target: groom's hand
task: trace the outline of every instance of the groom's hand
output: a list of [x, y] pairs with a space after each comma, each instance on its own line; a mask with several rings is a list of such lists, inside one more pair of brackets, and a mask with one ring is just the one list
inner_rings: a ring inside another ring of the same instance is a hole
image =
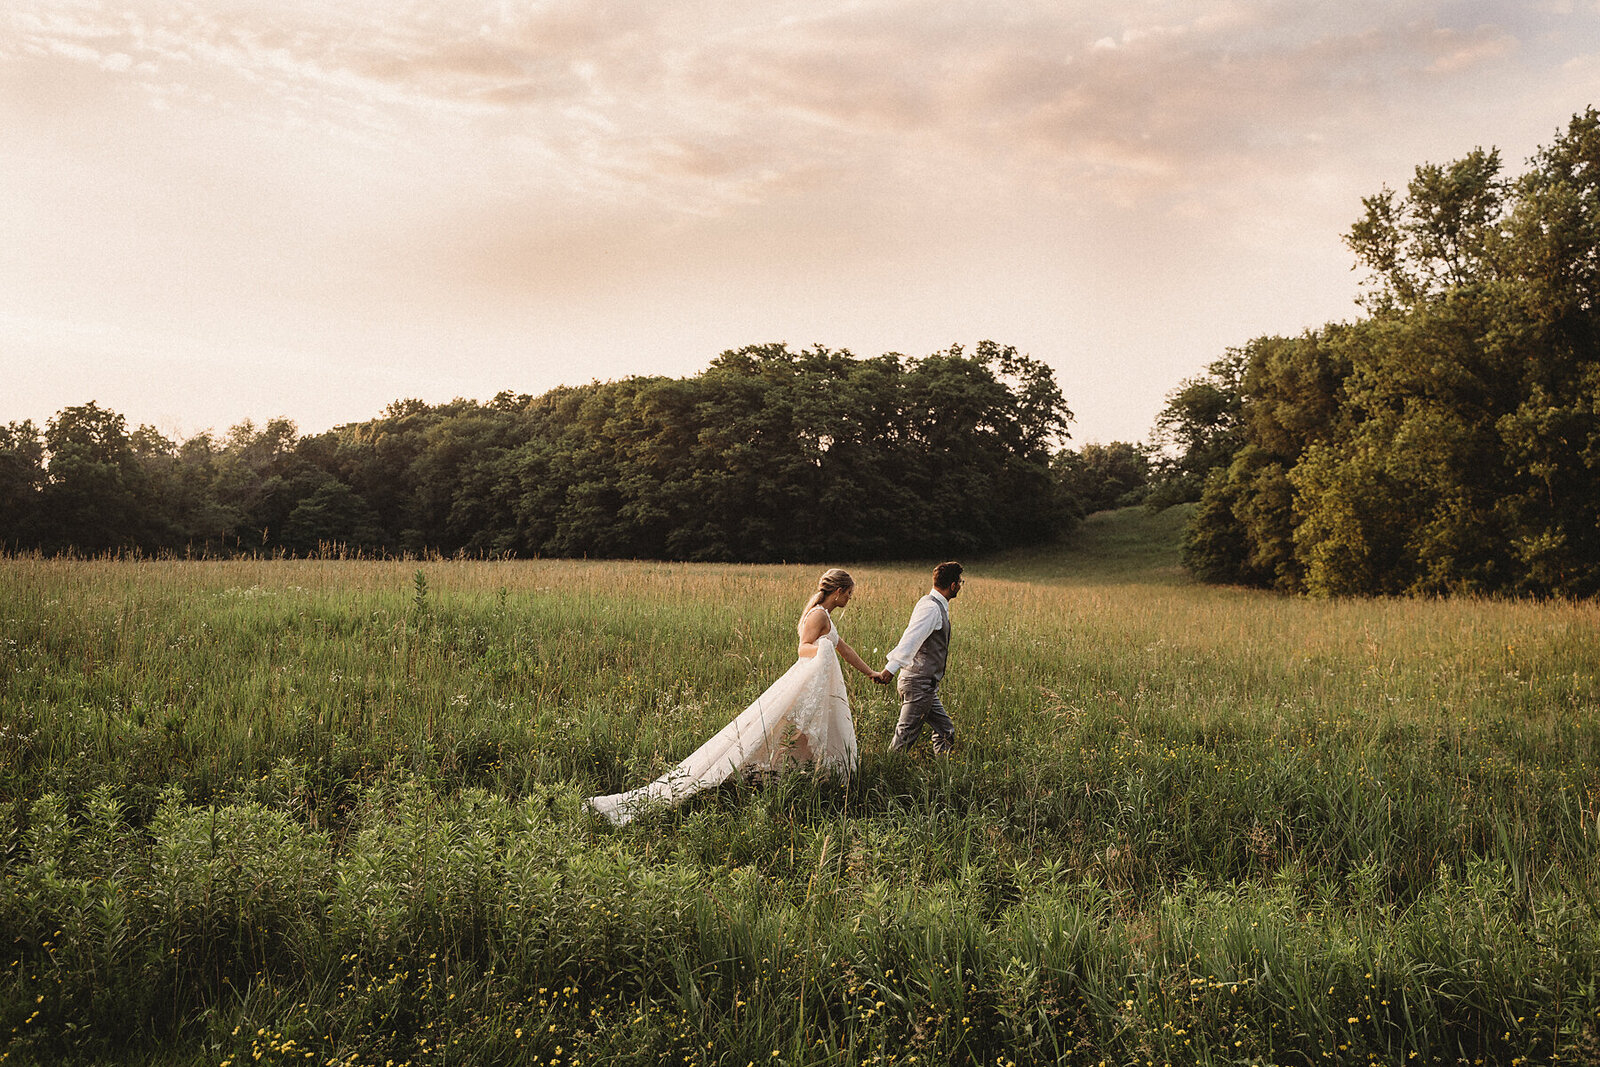
[[873, 680], [880, 685], [887, 685], [894, 675], [886, 667], [873, 675]]

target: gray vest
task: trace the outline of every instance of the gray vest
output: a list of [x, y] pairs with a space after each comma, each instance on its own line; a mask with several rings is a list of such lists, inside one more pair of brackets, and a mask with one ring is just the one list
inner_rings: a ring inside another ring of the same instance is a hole
[[929, 594], [928, 598], [940, 612], [941, 624], [930, 633], [902, 673], [907, 678], [926, 678], [937, 682], [941, 680], [945, 670], [951, 631], [951, 625], [947, 608]]

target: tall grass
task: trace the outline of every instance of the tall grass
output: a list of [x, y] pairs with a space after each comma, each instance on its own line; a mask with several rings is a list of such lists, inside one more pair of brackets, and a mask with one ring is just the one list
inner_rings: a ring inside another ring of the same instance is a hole
[[[820, 568], [549, 561], [0, 562], [0, 1041], [4, 1062], [297, 1063], [1166, 1063], [1569, 1062], [1600, 1058], [1600, 728], [1596, 605], [1584, 603], [1303, 601], [1188, 584], [1174, 568], [1171, 521], [1124, 513], [1093, 519], [1074, 545], [969, 564], [945, 691], [960, 733], [953, 759], [891, 757], [892, 691], [851, 679], [863, 765], [849, 782], [802, 774], [730, 785], [616, 832], [581, 810], [581, 797], [641, 783], [689, 753], [793, 661], [793, 622]], [[878, 663], [926, 584], [926, 567], [852, 567], [860, 586], [840, 629]]]

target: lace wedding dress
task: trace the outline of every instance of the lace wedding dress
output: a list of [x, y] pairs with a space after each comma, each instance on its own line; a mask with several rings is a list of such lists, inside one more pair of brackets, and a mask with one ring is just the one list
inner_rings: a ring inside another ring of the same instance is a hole
[[857, 766], [857, 746], [844, 680], [837, 653], [839, 633], [830, 615], [827, 632], [817, 640], [815, 656], [800, 659], [738, 716], [679, 765], [647, 785], [621, 793], [590, 798], [587, 805], [618, 826], [623, 825], [655, 803], [673, 803], [746, 772], [776, 770], [790, 763], [807, 763], [848, 774]]

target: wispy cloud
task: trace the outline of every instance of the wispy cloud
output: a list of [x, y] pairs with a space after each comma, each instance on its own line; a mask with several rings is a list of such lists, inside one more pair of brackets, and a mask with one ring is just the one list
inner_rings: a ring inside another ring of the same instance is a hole
[[1298, 167], [1297, 145], [1314, 143], [1364, 99], [1376, 100], [1408, 76], [1461, 77], [1515, 53], [1516, 37], [1490, 23], [1462, 31], [1442, 23], [1448, 4], [1356, 5], [1342, 18], [1303, 4], [1238, 2], [1060, 5], [1053, 3], [857, 3], [803, 7], [760, 3], [723, 9], [564, 1], [523, 9], [492, 2], [432, 6], [277, 3], [231, 8], [226, 21], [198, 3], [147, 3], [113, 15], [94, 5], [41, 4], [12, 13], [5, 53], [55, 56], [133, 78], [169, 106], [254, 97], [293, 115], [399, 131], [420, 121], [478, 124], [610, 188], [639, 184], [695, 210], [784, 188], [797, 177], [946, 151], [1034, 164], [1050, 180], [1101, 178], [1156, 187], [1247, 164]]
[[1518, 48], [1518, 40], [1497, 27], [1483, 26], [1468, 34], [1444, 27], [1433, 31], [1431, 43], [1435, 46], [1436, 56], [1426, 69], [1431, 74], [1452, 75], [1465, 72], [1510, 55]]

